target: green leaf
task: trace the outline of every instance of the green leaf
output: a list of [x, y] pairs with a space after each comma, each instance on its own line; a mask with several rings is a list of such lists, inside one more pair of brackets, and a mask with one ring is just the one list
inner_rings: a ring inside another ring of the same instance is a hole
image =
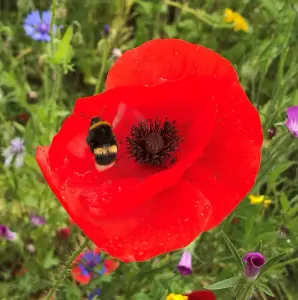
[[245, 278], [241, 276], [242, 277], [235, 277], [224, 280], [213, 284], [206, 287], [206, 286], [203, 288], [210, 290], [215, 290], [224, 289], [232, 287], [239, 285], [245, 284], [246, 283], [246, 279]]
[[282, 253], [280, 254], [279, 254], [273, 257], [266, 263], [265, 264], [262, 268], [259, 274], [259, 278], [260, 277], [270, 269], [282, 259], [286, 254], [287, 253]]
[[270, 296], [274, 297], [274, 295], [270, 289], [265, 285], [259, 282], [255, 282], [255, 284], [259, 290], [265, 293]]
[[46, 269], [50, 269], [51, 267], [59, 265], [59, 259], [55, 257], [54, 256], [53, 251], [49, 251], [45, 257], [45, 258], [43, 262], [43, 267]]
[[59, 44], [58, 48], [54, 55], [52, 59], [51, 58], [52, 63], [57, 64], [68, 64], [71, 58], [71, 54], [72, 50], [71, 43], [70, 45], [72, 38], [73, 34], [73, 30], [72, 26], [68, 27], [68, 28]]
[[244, 265], [240, 255], [239, 254], [237, 250], [230, 240], [225, 234], [222, 230], [222, 232], [223, 236], [226, 243], [232, 254], [237, 260], [238, 265], [242, 268]]
[[289, 208], [289, 202], [285, 193], [281, 193], [280, 197], [280, 201], [283, 212], [287, 212]]
[[255, 250], [256, 252], [260, 252], [261, 254], [262, 248], [262, 241], [261, 239], [257, 246]]

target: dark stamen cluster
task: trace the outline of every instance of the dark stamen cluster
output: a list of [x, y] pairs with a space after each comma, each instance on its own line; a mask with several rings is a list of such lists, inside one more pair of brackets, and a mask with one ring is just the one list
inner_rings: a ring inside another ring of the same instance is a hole
[[128, 150], [130, 152], [131, 156], [135, 158], [135, 161], [141, 164], [158, 165], [162, 165], [165, 161], [165, 159], [170, 158], [174, 161], [173, 155], [179, 148], [179, 143], [183, 140], [178, 133], [177, 129], [176, 131], [175, 121], [170, 121], [166, 119], [163, 123], [157, 117], [155, 120], [149, 119], [150, 120], [140, 121], [137, 125], [133, 125], [131, 129], [130, 134], [126, 139]]

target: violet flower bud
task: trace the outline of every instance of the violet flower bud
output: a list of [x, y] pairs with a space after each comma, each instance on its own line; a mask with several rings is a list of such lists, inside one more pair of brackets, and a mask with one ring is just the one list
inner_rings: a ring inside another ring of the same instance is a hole
[[191, 275], [192, 273], [192, 253], [188, 251], [184, 251], [179, 262], [177, 266], [177, 269], [179, 273], [185, 276]]
[[265, 263], [265, 257], [261, 254], [258, 252], [248, 252], [243, 258], [242, 260], [247, 263], [244, 269], [244, 275], [247, 279], [254, 280], [256, 279], [260, 271], [260, 270]]

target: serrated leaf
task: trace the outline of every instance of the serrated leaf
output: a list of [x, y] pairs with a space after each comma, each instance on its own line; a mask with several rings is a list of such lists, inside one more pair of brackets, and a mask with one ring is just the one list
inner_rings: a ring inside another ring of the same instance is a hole
[[71, 57], [72, 48], [70, 43], [71, 43], [72, 38], [73, 34], [73, 29], [71, 25], [66, 31], [62, 39], [59, 44], [58, 48], [54, 55], [52, 59], [51, 58], [52, 63], [57, 64], [66, 64], [70, 61]]
[[279, 254], [273, 257], [266, 263], [265, 264], [262, 268], [259, 274], [259, 278], [260, 277], [270, 269], [282, 259], [286, 254], [287, 253], [282, 253], [280, 254]]
[[238, 265], [242, 268], [244, 265], [240, 255], [237, 250], [228, 237], [227, 237], [223, 231], [222, 232], [223, 236], [226, 243], [233, 256], [236, 258], [237, 262]]
[[210, 290], [216, 290], [230, 288], [235, 286], [244, 284], [247, 282], [245, 278], [241, 276], [239, 277], [235, 277], [224, 280], [213, 284], [206, 287], [206, 286], [203, 288]]
[[270, 289], [265, 285], [259, 282], [255, 282], [255, 284], [259, 290], [265, 293], [270, 296], [274, 297], [274, 295]]

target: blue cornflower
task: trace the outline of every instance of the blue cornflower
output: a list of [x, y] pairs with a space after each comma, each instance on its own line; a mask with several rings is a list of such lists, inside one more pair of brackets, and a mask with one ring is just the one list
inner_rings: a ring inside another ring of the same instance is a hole
[[[49, 42], [51, 38], [50, 35], [51, 11], [45, 11], [40, 14], [38, 11], [34, 11], [30, 13], [29, 13], [24, 22], [24, 23], [23, 27], [26, 33], [26, 35], [37, 41], [45, 41]], [[56, 25], [54, 25], [53, 28], [53, 32], [55, 35], [56, 31]]]
[[72, 274], [75, 280], [82, 284], [88, 284], [91, 279], [97, 275], [101, 275], [105, 273], [106, 272], [106, 268], [105, 267], [100, 265], [101, 257], [99, 253], [99, 249], [95, 249], [95, 250], [86, 251], [80, 254], [74, 261], [72, 270]]
[[24, 152], [25, 148], [24, 144], [24, 140], [19, 137], [15, 137], [17, 138], [12, 139], [10, 143], [10, 146], [5, 149], [2, 154], [3, 155], [5, 159], [4, 164], [5, 166], [9, 166], [12, 162], [12, 161], [15, 156], [15, 167], [17, 167], [17, 168], [22, 166], [24, 162]]
[[97, 296], [101, 296], [100, 295], [101, 292], [99, 288], [97, 288], [91, 292], [88, 297], [88, 300], [92, 300], [93, 299]]

